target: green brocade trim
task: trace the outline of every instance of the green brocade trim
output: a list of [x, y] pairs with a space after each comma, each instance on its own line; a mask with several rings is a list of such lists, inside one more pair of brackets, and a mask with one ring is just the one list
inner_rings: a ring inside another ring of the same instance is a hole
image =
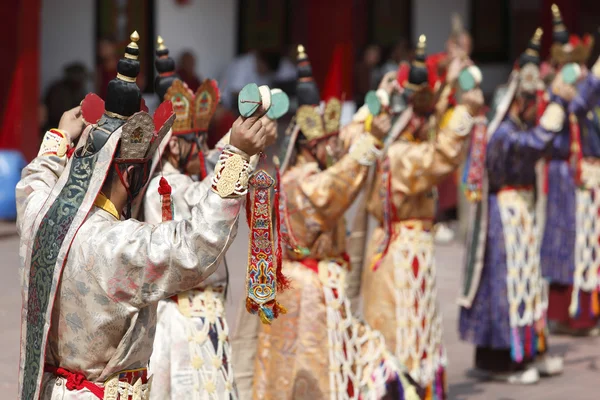
[[99, 154], [87, 157], [73, 159], [68, 180], [42, 220], [33, 243], [29, 275], [29, 281], [27, 305], [27, 319], [26, 344], [23, 381], [20, 398], [29, 400], [34, 398], [37, 388], [39, 376], [43, 371], [43, 361], [46, 345], [46, 322], [52, 312], [50, 308], [50, 301], [55, 296], [63, 265], [57, 267], [56, 263], [65, 238], [80, 207], [91, 182], [91, 176]]

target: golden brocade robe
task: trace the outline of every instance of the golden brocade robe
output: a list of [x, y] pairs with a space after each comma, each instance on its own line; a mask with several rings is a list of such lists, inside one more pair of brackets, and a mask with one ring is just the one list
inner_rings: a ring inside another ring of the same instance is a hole
[[[396, 365], [386, 360], [387, 354], [382, 336], [351, 316], [349, 299], [345, 296], [347, 263], [344, 259], [346, 236], [343, 215], [359, 193], [367, 175], [369, 164], [358, 161], [364, 159], [354, 146], [366, 146], [360, 142], [365, 135], [361, 135], [351, 147], [349, 153], [333, 166], [321, 172], [315, 163], [299, 163], [283, 174], [281, 182], [283, 207], [282, 214], [282, 230], [287, 229], [291, 244], [297, 251], [288, 250], [283, 263], [284, 274], [291, 279], [292, 287], [278, 295], [278, 299], [289, 311], [269, 325], [262, 325], [259, 331], [253, 388], [253, 399], [339, 399], [354, 398], [376, 399], [385, 394], [385, 382], [382, 378], [377, 381], [375, 371], [383, 363], [396, 373]], [[362, 130], [361, 124], [352, 124], [348, 130]], [[353, 387], [353, 396], [348, 395], [348, 387]]]
[[[90, 381], [100, 386], [110, 377], [121, 371], [147, 367], [153, 347], [158, 301], [195, 287], [214, 272], [222, 256], [236, 235], [239, 213], [244, 203], [244, 197], [224, 198], [210, 190], [205, 192], [192, 212], [189, 220], [168, 222], [155, 225], [140, 222], [132, 219], [121, 221], [112, 213], [98, 206], [93, 206], [72, 242], [55, 298], [45, 358], [46, 364], [81, 373]], [[25, 168], [16, 189], [18, 204], [18, 230], [23, 239], [32, 235], [32, 222], [65, 169], [67, 159], [54, 156], [39, 156]], [[67, 390], [64, 379], [45, 372], [40, 397], [45, 400], [72, 399], [97, 400], [88, 389]], [[99, 190], [103, 181], [91, 182], [91, 190]], [[110, 163], [111, 159], [100, 159], [99, 163]], [[22, 239], [21, 253], [25, 251]]]
[[[441, 318], [437, 307], [432, 227], [435, 214], [435, 187], [439, 181], [458, 167], [463, 159], [472, 122], [471, 117], [463, 106], [458, 106], [447, 128], [440, 130], [435, 138], [429, 141], [418, 142], [400, 139], [390, 145], [385, 156], [389, 162], [389, 182], [383, 182], [381, 167], [377, 170], [373, 189], [369, 196], [368, 210], [380, 224], [371, 237], [367, 250], [361, 290], [364, 316], [371, 327], [382, 333], [389, 348], [408, 369], [412, 377], [425, 388], [430, 387], [443, 371], [446, 357], [442, 347]], [[386, 205], [384, 194], [391, 203], [391, 238], [387, 252], [376, 269], [371, 268], [372, 262], [381, 251], [385, 236], [384, 209]]]

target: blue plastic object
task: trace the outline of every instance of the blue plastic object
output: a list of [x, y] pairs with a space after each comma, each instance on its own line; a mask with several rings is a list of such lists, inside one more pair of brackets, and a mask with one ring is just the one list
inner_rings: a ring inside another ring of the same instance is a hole
[[0, 220], [12, 220], [16, 219], [16, 205], [15, 188], [21, 177], [21, 170], [26, 166], [26, 161], [20, 152], [12, 150], [0, 150]]

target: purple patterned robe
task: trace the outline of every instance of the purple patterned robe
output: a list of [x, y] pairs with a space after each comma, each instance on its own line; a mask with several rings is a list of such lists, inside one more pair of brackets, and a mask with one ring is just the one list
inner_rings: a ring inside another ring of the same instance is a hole
[[[546, 220], [541, 248], [541, 263], [543, 276], [551, 282], [566, 285], [572, 285], [575, 266], [575, 259], [576, 215], [575, 192], [576, 188], [573, 172], [568, 160], [569, 156], [570, 140], [569, 135], [560, 135], [554, 139], [550, 152], [551, 159], [548, 163], [548, 186], [546, 216]], [[579, 84], [577, 97], [569, 104], [569, 112], [575, 114], [580, 122], [581, 143], [583, 156], [600, 158], [600, 121], [599, 117], [600, 107], [600, 79], [590, 73], [584, 82]]]
[[[509, 322], [509, 304], [507, 288], [507, 257], [501, 216], [497, 198], [498, 191], [503, 188], [513, 186], [528, 186], [535, 187], [536, 176], [535, 165], [551, 143], [555, 135], [538, 126], [524, 131], [511, 119], [507, 118], [500, 125], [490, 140], [487, 147], [486, 165], [489, 183], [487, 238], [485, 248], [484, 264], [477, 293], [470, 308], [461, 307], [459, 326], [461, 339], [482, 347], [507, 350], [511, 348], [511, 330]], [[520, 338], [526, 337], [521, 333]]]

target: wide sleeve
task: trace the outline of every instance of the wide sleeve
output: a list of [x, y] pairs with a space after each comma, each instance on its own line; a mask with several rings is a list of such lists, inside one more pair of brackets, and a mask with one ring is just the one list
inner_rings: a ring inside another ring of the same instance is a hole
[[[543, 156], [546, 151], [554, 144], [564, 143], [565, 139], [568, 140], [568, 126], [565, 113], [566, 103], [556, 96], [552, 96], [552, 101], [548, 106], [540, 119], [540, 123], [533, 128], [522, 131], [515, 134], [502, 136], [502, 144], [503, 150], [508, 156], [532, 160], [536, 160]], [[560, 136], [560, 140], [554, 140], [558, 132], [566, 133]]]
[[598, 76], [594, 73], [589, 73], [585, 79], [577, 88], [577, 94], [573, 100], [570, 103], [568, 107], [569, 112], [584, 118], [588, 111], [589, 111], [599, 104], [600, 100], [600, 76]]
[[[213, 273], [236, 235], [239, 215], [244, 203], [248, 177], [246, 171], [238, 172], [235, 193], [229, 193], [218, 186], [219, 179], [214, 180], [213, 186], [204, 192], [197, 205], [191, 209], [191, 219], [165, 222], [154, 225], [131, 220], [106, 222], [98, 227], [98, 231], [91, 235], [80, 252], [91, 264], [105, 266], [98, 271], [102, 277], [101, 282], [110, 298], [140, 307], [195, 287]], [[220, 179], [226, 179], [237, 169], [228, 170], [227, 162], [217, 164]]]
[[314, 222], [318, 224], [321, 230], [326, 230], [330, 228], [339, 220], [356, 198], [366, 178], [370, 166], [374, 164], [380, 153], [376, 146], [374, 138], [369, 134], [365, 134], [352, 145], [348, 153], [332, 166], [323, 171], [309, 175], [297, 183], [295, 192], [286, 196], [288, 202], [293, 201], [297, 203], [295, 208], [304, 210], [304, 214], [309, 214]]
[[56, 130], [52, 130], [46, 133], [37, 157], [22, 170], [21, 180], [17, 184], [15, 189], [17, 210], [17, 228], [20, 235], [24, 230], [26, 223], [33, 223], [36, 216], [50, 194], [54, 186], [63, 172], [67, 161], [66, 153], [69, 143], [69, 139], [63, 132]]
[[436, 185], [439, 181], [458, 167], [466, 154], [466, 148], [468, 141], [468, 135], [472, 128], [473, 120], [464, 106], [457, 106], [447, 126], [439, 130], [435, 140], [418, 143], [403, 141], [398, 141], [392, 144], [388, 150], [387, 155], [390, 164], [391, 176], [391, 186], [393, 191], [413, 195], [427, 190]]

